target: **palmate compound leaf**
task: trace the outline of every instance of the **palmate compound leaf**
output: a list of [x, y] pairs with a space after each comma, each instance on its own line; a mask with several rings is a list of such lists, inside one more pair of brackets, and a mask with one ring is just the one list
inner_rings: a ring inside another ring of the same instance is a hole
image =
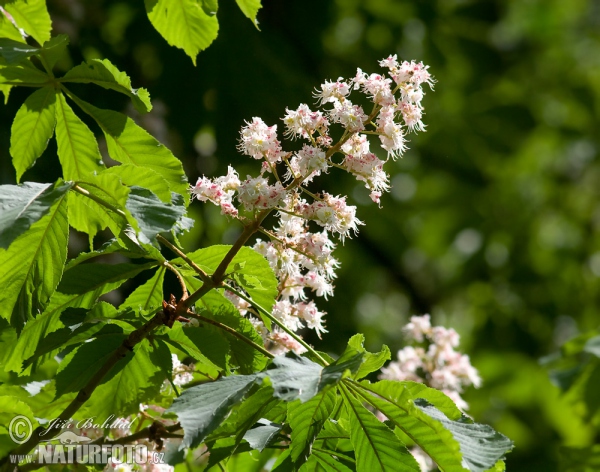
[[320, 393], [305, 403], [296, 402], [288, 404], [288, 419], [292, 430], [291, 437], [292, 441], [290, 446], [292, 459], [299, 465], [307, 459], [311, 452], [313, 442], [321, 430], [325, 422], [331, 415], [335, 405], [336, 399], [336, 395], [334, 389], [329, 389]]
[[26, 33], [34, 38], [39, 44], [43, 44], [50, 39], [51, 26], [51, 20], [46, 7], [46, 2], [43, 0], [11, 0], [2, 2], [3, 8], [10, 13], [19, 27], [23, 29]]
[[149, 112], [152, 108], [148, 91], [143, 88], [135, 89], [132, 87], [130, 79], [125, 72], [120, 71], [107, 59], [93, 59], [72, 68], [59, 80], [64, 83], [93, 83], [107, 89], [113, 90], [124, 94], [130, 97], [135, 108], [141, 113]]
[[512, 442], [486, 425], [476, 424], [462, 416], [454, 404], [439, 391], [423, 386], [419, 386], [412, 382], [399, 382], [384, 380], [373, 384], [363, 383], [362, 398], [383, 414], [406, 434], [434, 460], [442, 470], [450, 472], [468, 471], [477, 472], [491, 469], [512, 447]]
[[349, 418], [350, 426], [350, 438], [355, 452], [357, 470], [375, 472], [395, 472], [399, 470], [420, 472], [420, 466], [406, 448], [388, 427], [380, 421], [368, 410], [362, 404], [348, 389], [342, 388], [343, 395]]
[[[166, 378], [172, 374], [172, 361], [171, 354], [165, 343], [159, 340], [150, 341], [145, 339], [134, 346], [133, 352], [129, 351], [108, 373], [87, 402], [75, 415], [78, 419], [93, 417], [104, 420], [117, 412], [123, 417], [139, 411], [140, 403], [146, 403], [158, 394]], [[89, 352], [84, 359], [88, 359], [91, 363], [94, 358], [93, 352]]]
[[174, 2], [167, 0], [145, 0], [146, 11], [149, 19], [153, 26], [170, 45], [183, 49], [196, 66], [196, 57], [200, 51], [206, 49], [217, 37], [219, 26], [216, 15], [212, 15], [205, 12], [201, 5], [203, 3], [193, 0], [181, 0]]
[[26, 368], [22, 369], [24, 361], [34, 355], [36, 348], [42, 339], [54, 332], [66, 326], [60, 317], [68, 307], [80, 308], [91, 308], [100, 296], [119, 287], [122, 283], [143, 271], [155, 267], [159, 262], [150, 262], [145, 264], [84, 264], [75, 266], [66, 271], [58, 287], [44, 313], [27, 323], [20, 336], [12, 345], [8, 346], [3, 362], [7, 372], [12, 371], [16, 372], [20, 375], [29, 375], [44, 360], [44, 356]]
[[[149, 168], [159, 174], [168, 182], [171, 191], [184, 196], [186, 206], [189, 201], [188, 183], [181, 163], [168, 149], [135, 123], [132, 119], [118, 112], [96, 108], [72, 95], [73, 99], [81, 109], [95, 120], [102, 130], [106, 138], [109, 155], [113, 159], [124, 164], [129, 164], [141, 168]], [[148, 187], [152, 191], [158, 195], [154, 188]]]
[[58, 156], [62, 167], [63, 175], [66, 180], [85, 181], [88, 176], [101, 172], [105, 168], [99, 150], [97, 142], [92, 132], [73, 111], [67, 102], [63, 93], [59, 93], [56, 108], [56, 135], [58, 150]]
[[459, 444], [448, 430], [439, 422], [426, 415], [417, 408], [409, 391], [401, 383], [392, 381], [381, 381], [374, 384], [362, 383], [366, 391], [360, 391], [363, 400], [365, 400], [387, 417], [392, 423], [398, 427], [407, 435], [433, 459], [444, 472], [462, 472], [466, 470], [462, 465], [462, 457]]
[[11, 144], [10, 151], [17, 174], [17, 181], [19, 181], [24, 172], [32, 166], [36, 160], [41, 156], [54, 132], [56, 120], [55, 108], [56, 102], [56, 93], [53, 87], [47, 86], [41, 88], [30, 95], [19, 109], [12, 124], [11, 133]]
[[6, 185], [0, 186], [0, 248], [7, 249], [13, 241], [47, 213], [58, 198], [60, 198], [72, 187], [72, 183], [44, 184], [32, 182], [26, 182], [21, 185]]
[[0, 250], [0, 287], [0, 317], [7, 319], [20, 332], [25, 322], [31, 320], [45, 309], [61, 278], [67, 253], [68, 232], [66, 191], [57, 198], [48, 211], [40, 220], [32, 224], [29, 229], [14, 240], [7, 250]]

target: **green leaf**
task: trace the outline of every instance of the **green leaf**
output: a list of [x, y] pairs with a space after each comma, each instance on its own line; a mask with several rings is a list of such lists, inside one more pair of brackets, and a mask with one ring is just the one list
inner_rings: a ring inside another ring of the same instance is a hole
[[288, 416], [290, 427], [292, 428], [291, 439], [291, 456], [294, 461], [300, 464], [306, 460], [311, 453], [312, 445], [315, 439], [323, 427], [324, 424], [331, 414], [334, 408], [336, 400], [335, 389], [329, 389], [317, 395], [305, 403], [294, 402], [288, 406]]
[[[129, 223], [127, 217], [122, 215], [99, 204], [90, 197], [72, 191], [69, 197], [69, 222], [71, 226], [79, 231], [89, 233], [90, 245], [96, 233], [103, 230], [107, 227], [112, 231], [113, 235], [121, 240], [122, 244], [126, 243], [120, 233], [125, 230]], [[125, 210], [126, 203], [129, 192], [129, 188], [121, 184], [119, 180], [107, 174], [102, 173], [98, 175], [87, 175], [85, 182], [78, 182], [78, 186], [98, 198], [102, 199], [116, 209]]]
[[7, 65], [4, 60], [0, 60], [0, 84], [5, 84], [18, 85], [27, 84], [35, 86], [41, 86], [49, 82], [49, 78], [45, 73], [38, 69], [29, 61], [24, 61], [15, 65]]
[[46, 2], [43, 0], [12, 0], [8, 2], [2, 2], [4, 9], [10, 13], [19, 27], [23, 29], [26, 33], [34, 38], [39, 44], [43, 44], [50, 39], [51, 24], [51, 20], [46, 7]]
[[460, 447], [463, 457], [471, 472], [483, 472], [494, 466], [499, 460], [503, 459], [504, 455], [512, 449], [513, 445], [512, 441], [489, 426], [475, 423], [465, 416], [459, 421], [453, 421], [447, 418], [444, 414], [434, 407], [418, 399], [415, 403], [419, 409], [432, 418], [440, 422], [444, 427], [450, 431], [456, 440], [460, 443]]
[[[99, 263], [89, 264], [80, 264], [66, 271], [58, 287], [58, 292], [64, 295], [83, 296], [86, 300], [94, 300], [100, 295], [116, 288], [126, 280], [133, 277], [143, 271], [154, 267], [159, 264], [155, 262], [149, 262], [145, 264], [132, 264], [128, 263], [118, 264], [103, 264]], [[76, 305], [81, 306], [86, 303], [82, 301]], [[68, 306], [77, 306], [70, 302]]]
[[166, 204], [159, 200], [150, 190], [136, 186], [132, 186], [126, 204], [127, 209], [134, 218], [134, 222], [139, 229], [138, 236], [141, 242], [147, 244], [153, 243], [157, 246], [156, 237], [159, 233], [172, 231], [180, 218], [186, 213], [186, 209], [184, 205], [170, 204]]
[[258, 11], [262, 6], [260, 0], [235, 0], [238, 6], [246, 17], [250, 19], [255, 25], [259, 30], [258, 26], [257, 15]]
[[201, 50], [205, 49], [216, 39], [219, 27], [216, 15], [207, 15], [198, 2], [193, 0], [179, 0], [175, 2], [168, 0], [145, 0], [146, 11], [150, 21], [155, 28], [170, 45], [183, 49], [196, 66], [196, 57]]
[[243, 438], [249, 443], [252, 448], [262, 452], [265, 447], [276, 438], [283, 427], [283, 424], [274, 423], [268, 420], [260, 419], [257, 423], [261, 425], [251, 429], [250, 429], [244, 434]]
[[394, 472], [398, 470], [420, 472], [420, 467], [416, 461], [390, 429], [381, 422], [356, 399], [347, 390], [343, 390], [344, 394], [344, 401], [347, 407], [350, 421], [350, 438], [356, 454], [356, 462], [357, 470], [374, 472], [379, 471], [387, 471]]
[[132, 119], [122, 114], [109, 110], [99, 109], [73, 96], [74, 101], [87, 113], [94, 118], [106, 136], [108, 149], [111, 158], [124, 164], [130, 164], [142, 168], [149, 168], [162, 176], [169, 183], [170, 191], [186, 196], [186, 204], [189, 200], [188, 183], [181, 163], [168, 149], [135, 123]]
[[[80, 326], [74, 329], [71, 327], [65, 327], [53, 332], [48, 336], [42, 339], [37, 346], [34, 354], [23, 362], [23, 368], [26, 368], [33, 364], [40, 365], [57, 354], [62, 350], [69, 346], [83, 343], [96, 336], [101, 336], [105, 334], [99, 332], [106, 328], [123, 330], [113, 325], [108, 325], [97, 323], [84, 323]], [[104, 305], [107, 303], [100, 302]]]
[[67, 102], [63, 94], [59, 92], [56, 110], [56, 136], [58, 148], [58, 156], [62, 167], [63, 175], [66, 180], [84, 181], [89, 175], [101, 172], [104, 167], [95, 137], [91, 131], [75, 114]]
[[438, 421], [423, 413], [414, 403], [411, 394], [404, 386], [402, 382], [384, 380], [370, 385], [365, 382], [361, 383], [365, 389], [361, 394], [364, 399], [383, 414], [406, 434], [420, 447], [446, 472], [461, 472], [465, 470], [462, 465], [463, 458], [461, 453], [459, 444], [452, 434]]
[[104, 174], [111, 174], [117, 176], [121, 183], [129, 187], [136, 185], [143, 188], [150, 190], [165, 203], [171, 203], [172, 196], [170, 191], [168, 182], [157, 172], [149, 168], [144, 168], [129, 164], [118, 165], [108, 168], [103, 171]]
[[[309, 470], [313, 470], [316, 472], [324, 471], [322, 472], [351, 472], [352, 470], [339, 461], [333, 458], [334, 451], [331, 454], [320, 451], [313, 451], [311, 456], [312, 460], [317, 462], [320, 467], [315, 467], [311, 469], [306, 469], [306, 472]], [[302, 472], [305, 472], [305, 469], [301, 469]], [[335, 452], [338, 456], [339, 458], [339, 453]]]
[[265, 373], [270, 379], [273, 387], [275, 396], [286, 401], [292, 401], [298, 399], [302, 402], [306, 402], [315, 396], [327, 386], [337, 383], [342, 377], [346, 368], [334, 363], [324, 368], [304, 357], [296, 356], [292, 357], [276, 356], [272, 361], [274, 368], [266, 371]]
[[163, 299], [163, 287], [166, 268], [165, 266], [161, 266], [149, 280], [135, 289], [119, 307], [121, 310], [125, 307], [132, 307], [135, 311], [139, 310], [146, 312], [161, 306]]
[[389, 348], [385, 345], [383, 345], [381, 350], [378, 354], [370, 353], [364, 348], [364, 335], [359, 333], [355, 335], [349, 340], [348, 345], [349, 347], [357, 352], [364, 353], [364, 361], [356, 373], [353, 377], [358, 380], [363, 378], [369, 374], [377, 371], [384, 365], [386, 361], [391, 359], [391, 354]]
[[[246, 318], [242, 317], [234, 306], [218, 291], [212, 290], [203, 297], [197, 302], [196, 307], [200, 314], [215, 321], [217, 321], [232, 328], [259, 345], [263, 345], [262, 337], [258, 334], [250, 321]], [[245, 373], [250, 374], [264, 369], [268, 362], [268, 358], [240, 339], [224, 331], [206, 324], [203, 329], [211, 331], [217, 336], [223, 336], [229, 343], [231, 351], [231, 363], [238, 368], [240, 373]]]
[[13, 164], [17, 172], [17, 181], [19, 181], [24, 172], [32, 166], [37, 158], [41, 156], [54, 132], [56, 120], [55, 114], [56, 94], [53, 87], [47, 86], [36, 91], [30, 95], [19, 109], [12, 124], [11, 133], [11, 145], [10, 150], [13, 160]]
[[66, 308], [73, 307], [91, 308], [100, 296], [119, 287], [122, 283], [143, 271], [156, 266], [156, 261], [145, 264], [86, 264], [78, 265], [66, 271], [56, 293], [52, 297], [44, 313], [27, 324], [17, 340], [5, 362], [5, 370], [19, 372], [23, 374], [30, 373], [31, 368], [21, 372], [23, 361], [33, 355], [37, 346], [44, 337], [66, 326], [61, 320], [61, 314]]
[[34, 223], [47, 214], [52, 205], [72, 187], [72, 183], [60, 183], [55, 186], [48, 184], [41, 184], [33, 182], [26, 182], [21, 185], [6, 185], [0, 186], [0, 248], [8, 248], [11, 243]]
[[25, 41], [17, 28], [4, 14], [0, 14], [0, 36], [4, 38], [8, 38], [25, 44]]
[[128, 352], [108, 373], [81, 410], [75, 415], [79, 418], [96, 417], [103, 420], [116, 412], [123, 416], [138, 412], [140, 403], [148, 402], [159, 393], [164, 381], [172, 368], [171, 354], [167, 346], [161, 341], [156, 340], [151, 343], [147, 338], [134, 346], [133, 352]]
[[[230, 263], [226, 271], [228, 273], [235, 273], [237, 281], [257, 304], [261, 305], [266, 310], [270, 310], [275, 302], [278, 292], [277, 288], [278, 282], [267, 260], [259, 253], [248, 247], [242, 247]], [[203, 248], [188, 254], [189, 258], [210, 274], [214, 272], [227, 253], [232, 247], [228, 245], [215, 245], [208, 248]], [[177, 259], [172, 262], [184, 264], [183, 260]]]
[[56, 380], [56, 387], [55, 400], [66, 393], [78, 391], [86, 385], [86, 384], [113, 354], [127, 336], [117, 329], [117, 332], [111, 335], [98, 338], [83, 344], [65, 356], [62, 360], [55, 378]]
[[0, 37], [0, 55], [5, 59], [7, 64], [14, 64], [19, 62], [26, 58], [39, 53], [40, 49], [29, 45], [20, 41], [2, 37]]
[[252, 394], [239, 405], [235, 407], [225, 422], [208, 437], [206, 441], [213, 441], [214, 439], [225, 438], [235, 435], [235, 440], [231, 443], [234, 447], [238, 445], [246, 431], [250, 429], [259, 419], [267, 415], [270, 410], [280, 402], [273, 397], [273, 390], [271, 386], [265, 385]]
[[40, 53], [44, 60], [47, 66], [52, 69], [57, 62], [66, 54], [66, 49], [69, 43], [69, 39], [67, 35], [62, 34], [51, 38], [50, 40], [45, 43], [40, 51]]
[[0, 252], [0, 285], [3, 289], [0, 293], [0, 317], [7, 319], [19, 330], [23, 327], [24, 323], [43, 311], [60, 280], [66, 258], [68, 237], [67, 204], [66, 193], [62, 193], [50, 209], [48, 213], [17, 238], [8, 249]]
[[592, 354], [597, 357], [600, 358], [600, 336], [596, 336], [587, 340], [583, 349], [583, 351]]
[[61, 82], [82, 83], [93, 83], [107, 89], [113, 90], [127, 95], [132, 101], [136, 109], [141, 113], [149, 112], [152, 108], [148, 91], [144, 88], [136, 89], [132, 88], [131, 81], [125, 72], [120, 71], [107, 59], [93, 59], [72, 68], [61, 78]]
[[[23, 401], [23, 397], [18, 397], [3, 395], [0, 398], [0, 456], [5, 457], [8, 452], [15, 448], [16, 444], [11, 438], [10, 434], [15, 434], [22, 439], [29, 433], [38, 426], [35, 416], [30, 407]], [[26, 417], [22, 419], [17, 418], [18, 415]], [[14, 424], [11, 421], [16, 420]]]
[[226, 340], [213, 332], [202, 327], [194, 328], [196, 327], [182, 328], [182, 324], [175, 324], [173, 328], [167, 331], [165, 335], [158, 335], [157, 337], [181, 350], [194, 359], [219, 371], [226, 371], [229, 346]]
[[178, 419], [184, 430], [184, 437], [180, 449], [187, 447], [195, 448], [222, 422], [235, 404], [239, 403], [247, 392], [259, 380], [255, 374], [247, 376], [235, 376], [225, 377], [217, 381], [192, 387], [184, 391], [179, 397], [175, 399], [172, 406], [167, 411], [177, 413]]

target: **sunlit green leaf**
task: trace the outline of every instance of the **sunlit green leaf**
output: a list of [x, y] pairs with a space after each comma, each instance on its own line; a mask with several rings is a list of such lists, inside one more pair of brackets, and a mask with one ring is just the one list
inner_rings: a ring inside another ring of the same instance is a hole
[[361, 379], [371, 373], [379, 370], [383, 366], [386, 361], [391, 359], [391, 354], [389, 348], [385, 345], [383, 345], [381, 351], [378, 353], [370, 353], [363, 347], [364, 339], [364, 335], [359, 333], [355, 335], [349, 340], [348, 345], [350, 348], [356, 350], [357, 352], [364, 353], [364, 359], [362, 364], [354, 376], [355, 379]]
[[258, 10], [262, 7], [261, 0], [235, 0], [238, 6], [246, 17], [250, 19], [255, 25], [258, 29], [258, 23], [257, 16]]
[[67, 102], [63, 94], [59, 92], [56, 108], [56, 136], [58, 148], [58, 155], [62, 168], [64, 179], [78, 181], [85, 180], [89, 175], [100, 172], [104, 167], [96, 139], [91, 131], [75, 114]]
[[[236, 275], [236, 280], [252, 298], [258, 304], [267, 310], [271, 309], [278, 294], [277, 288], [278, 282], [267, 260], [257, 252], [247, 247], [242, 247], [230, 263], [226, 271]], [[210, 274], [214, 272], [232, 246], [226, 245], [215, 245], [208, 248], [203, 248], [188, 254], [189, 258]], [[182, 259], [175, 259], [176, 263], [183, 263]]]
[[43, 0], [11, 0], [2, 2], [4, 9], [11, 14], [15, 21], [27, 34], [31, 36], [41, 45], [50, 40], [51, 20], [46, 7], [46, 2]]
[[189, 197], [187, 180], [181, 163], [168, 149], [135, 123], [132, 119], [123, 114], [108, 110], [99, 109], [79, 99], [74, 98], [77, 104], [87, 113], [94, 118], [106, 136], [108, 149], [111, 158], [124, 164], [129, 164], [144, 168], [150, 168], [162, 176], [169, 183], [171, 191], [184, 195], [187, 203]]
[[17, 41], [19, 41], [25, 45], [25, 41], [16, 26], [4, 15], [0, 13], [0, 36], [4, 38], [8, 38]]
[[167, 0], [145, 0], [146, 11], [151, 22], [156, 29], [170, 45], [183, 49], [196, 65], [196, 57], [200, 51], [207, 48], [217, 36], [219, 27], [216, 15], [208, 15], [202, 8], [200, 2], [192, 0], [181, 0], [174, 2]]
[[[263, 340], [248, 319], [241, 316], [235, 307], [222, 295], [218, 292], [213, 290], [200, 299], [196, 306], [199, 313], [206, 317], [230, 327], [259, 345], [263, 345]], [[202, 328], [211, 331], [217, 336], [221, 336], [229, 342], [232, 365], [239, 369], [239, 372], [249, 374], [263, 369], [267, 364], [268, 360], [264, 355], [257, 351], [250, 345], [236, 337], [224, 331], [207, 324]]]
[[111, 174], [117, 176], [123, 184], [130, 187], [135, 185], [139, 187], [145, 188], [150, 190], [165, 203], [171, 203], [172, 196], [170, 191], [168, 182], [156, 171], [149, 168], [145, 168], [130, 164], [124, 164], [111, 167], [103, 171], [104, 174]]
[[150, 279], [135, 289], [120, 306], [121, 309], [125, 307], [131, 307], [135, 310], [147, 311], [161, 306], [163, 299], [163, 289], [164, 277], [166, 269], [165, 266], [161, 266]]
[[126, 203], [129, 192], [129, 188], [121, 184], [119, 180], [107, 174], [90, 175], [85, 178], [85, 182], [79, 182], [78, 186], [87, 192], [111, 205], [115, 210], [110, 209], [98, 203], [88, 196], [72, 191], [69, 196], [69, 222], [72, 227], [80, 231], [88, 234], [91, 242], [96, 233], [108, 227], [115, 237], [120, 237], [120, 234], [129, 223], [127, 216], [120, 213], [116, 210], [125, 210]]
[[291, 437], [292, 441], [290, 446], [292, 459], [296, 462], [300, 464], [306, 460], [310, 454], [313, 442], [321, 430], [325, 422], [331, 414], [335, 405], [336, 397], [335, 390], [329, 389], [321, 393], [304, 403], [295, 402], [288, 406], [288, 413], [289, 423], [292, 430]]
[[344, 397], [344, 401], [347, 406], [351, 429], [350, 436], [356, 455], [357, 470], [374, 472], [379, 471], [387, 471], [394, 472], [398, 470], [420, 472], [420, 467], [416, 461], [390, 429], [381, 422], [356, 399], [353, 395], [346, 391]]
[[0, 287], [0, 316], [8, 320], [20, 330], [25, 322], [31, 319], [43, 311], [61, 278], [66, 257], [68, 233], [66, 192], [61, 194], [44, 217], [32, 224], [28, 230], [15, 239], [8, 249], [0, 252]]
[[149, 94], [147, 90], [143, 88], [137, 89], [132, 88], [131, 81], [125, 72], [120, 71], [107, 59], [92, 59], [69, 70], [60, 81], [64, 82], [87, 83], [93, 83], [107, 89], [111, 89], [124, 94], [130, 97], [135, 107], [141, 113], [149, 112], [152, 108]]
[[24, 61], [18, 64], [8, 66], [4, 60], [0, 60], [0, 84], [10, 84], [15, 85], [28, 84], [38, 86], [48, 83], [49, 78], [45, 73], [38, 69], [29, 61]]
[[13, 122], [11, 130], [11, 146], [10, 150], [13, 160], [13, 164], [17, 172], [17, 181], [19, 181], [24, 172], [32, 166], [37, 158], [41, 156], [54, 132], [56, 120], [55, 112], [56, 94], [53, 87], [43, 87], [31, 94], [25, 101], [18, 111]]
[[41, 184], [33, 182], [26, 182], [21, 185], [6, 185], [0, 186], [0, 248], [8, 248], [14, 239], [20, 235], [48, 212], [54, 202], [72, 187], [72, 183], [60, 183], [55, 186], [48, 184]]

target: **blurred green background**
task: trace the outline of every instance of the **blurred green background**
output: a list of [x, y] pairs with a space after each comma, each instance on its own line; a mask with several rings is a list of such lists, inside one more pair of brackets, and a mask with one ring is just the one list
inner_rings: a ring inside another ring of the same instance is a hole
[[[82, 85], [80, 95], [98, 106], [125, 110], [181, 158], [192, 183], [200, 175], [219, 176], [231, 162], [242, 174], [257, 172], [254, 163], [236, 153], [237, 134], [244, 121], [260, 115], [268, 124], [280, 123], [286, 107], [313, 102], [311, 91], [326, 79], [354, 76], [357, 66], [368, 72], [380, 71], [375, 61], [396, 52], [400, 59], [424, 61], [439, 82], [425, 98], [427, 132], [411, 138], [409, 152], [389, 168], [394, 190], [383, 198], [381, 211], [368, 198], [367, 192], [350, 177], [333, 172], [320, 182], [333, 194], [349, 194], [366, 226], [336, 251], [342, 265], [336, 284], [336, 297], [319, 305], [327, 312], [328, 333], [322, 342], [307, 332], [308, 339], [321, 349], [340, 353], [350, 335], [364, 331], [370, 350], [386, 342], [394, 352], [403, 346], [401, 328], [412, 314], [430, 313], [435, 323], [454, 327], [461, 335], [461, 349], [468, 353], [484, 379], [483, 388], [465, 393], [476, 421], [490, 424], [516, 442], [515, 450], [507, 458], [508, 471], [557, 471], [559, 445], [584, 447], [599, 442], [599, 432], [581, 420], [581, 405], [571, 405], [549, 381], [547, 369], [538, 362], [576, 334], [597, 327], [600, 298], [600, 161], [600, 2], [593, 0], [362, 0], [307, 0], [300, 2], [265, 0], [259, 13], [260, 33], [241, 13], [233, 1], [219, 2], [220, 37], [199, 56], [196, 68], [182, 51], [169, 47], [147, 21], [142, 0], [48, 0], [55, 32], [70, 35], [72, 63], [95, 57], [108, 58], [132, 77], [132, 84], [149, 88], [155, 108], [149, 115], [140, 116], [118, 95]], [[240, 228], [230, 224], [211, 206], [194, 203], [190, 209], [197, 225], [185, 241], [188, 250], [234, 239]], [[8, 153], [10, 122], [28, 90], [14, 89], [7, 106], [0, 107], [0, 174], [2, 183], [15, 183]], [[44, 157], [25, 176], [25, 180], [50, 181], [60, 174], [52, 142]], [[80, 248], [72, 237], [72, 252]]]

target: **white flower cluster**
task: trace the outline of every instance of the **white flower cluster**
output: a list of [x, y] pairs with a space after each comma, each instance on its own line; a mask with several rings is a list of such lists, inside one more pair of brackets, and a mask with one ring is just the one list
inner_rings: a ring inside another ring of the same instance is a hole
[[[326, 81], [314, 95], [322, 110], [313, 111], [307, 104], [300, 104], [296, 110], [287, 109], [283, 120], [285, 137], [307, 141], [298, 151], [284, 152], [277, 136], [277, 125], [269, 126], [256, 116], [242, 128], [238, 149], [247, 156], [262, 161], [260, 175], [241, 181], [236, 171], [230, 167], [226, 176], [210, 179], [202, 176], [191, 190], [192, 196], [204, 202], [209, 201], [221, 208], [221, 213], [245, 221], [257, 218], [260, 212], [277, 211], [280, 223], [271, 231], [263, 229], [269, 241], [258, 240], [254, 248], [266, 257], [279, 279], [279, 295], [272, 313], [288, 328], [295, 331], [304, 327], [313, 328], [319, 335], [324, 332], [323, 314], [307, 296], [307, 292], [326, 297], [334, 292], [332, 283], [338, 263], [331, 255], [335, 246], [330, 237], [335, 234], [342, 242], [363, 224], [356, 216], [356, 207], [347, 204], [345, 196], [335, 196], [323, 191], [313, 194], [304, 187], [332, 167], [343, 169], [365, 184], [373, 201], [379, 204], [382, 193], [390, 190], [389, 177], [382, 167], [390, 157], [396, 158], [406, 149], [405, 136], [408, 131], [423, 131], [422, 114], [423, 84], [433, 85], [434, 81], [422, 63], [410, 62], [399, 63], [395, 55], [378, 62], [390, 74], [367, 74], [358, 69], [356, 76], [349, 80]], [[269, 333], [259, 321], [250, 317], [273, 351], [292, 349], [299, 352], [303, 349], [290, 335], [276, 329]], [[348, 98], [353, 90], [364, 94], [373, 106], [370, 114]], [[384, 161], [370, 151], [369, 134], [378, 136], [381, 146], [387, 155]], [[237, 297], [229, 294], [230, 299], [245, 316], [251, 307]], [[343, 134], [335, 144], [329, 133], [331, 124], [341, 125]], [[314, 232], [314, 225], [322, 227]]]
[[469, 356], [453, 350], [459, 345], [459, 335], [453, 328], [447, 329], [440, 326], [431, 326], [429, 314], [422, 316], [413, 316], [404, 329], [407, 336], [410, 340], [423, 345], [419, 346], [406, 346], [397, 353], [397, 361], [390, 362], [387, 367], [382, 368], [381, 378], [402, 381], [407, 380], [425, 383], [429, 386], [440, 390], [453, 400], [460, 409], [467, 410], [469, 406], [460, 395], [464, 388], [472, 385], [477, 388], [481, 385], [481, 379], [476, 369], [471, 365]]

